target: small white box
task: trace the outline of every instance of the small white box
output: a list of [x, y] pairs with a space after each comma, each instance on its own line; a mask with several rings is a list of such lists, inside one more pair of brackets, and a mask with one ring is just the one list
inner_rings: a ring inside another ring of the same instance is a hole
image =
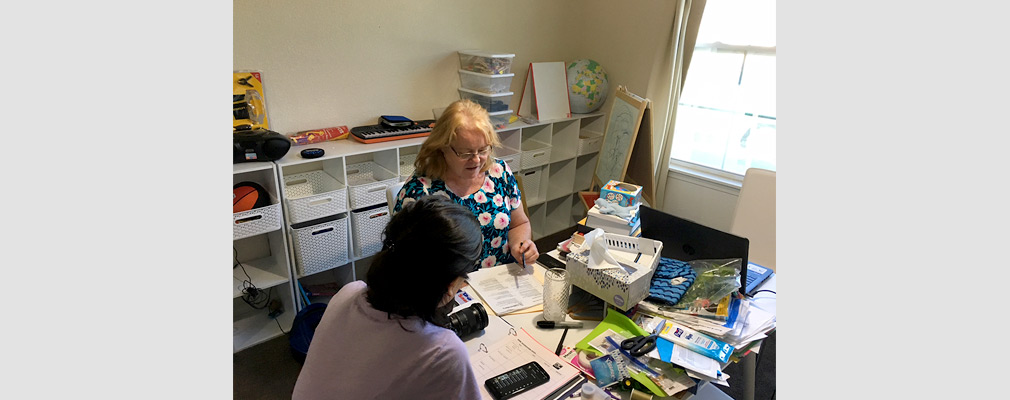
[[578, 252], [568, 253], [566, 267], [570, 283], [613, 305], [622, 311], [626, 311], [639, 302], [648, 297], [652, 278], [661, 256], [662, 242], [657, 240], [605, 233], [605, 239], [610, 253], [619, 262], [633, 267], [637, 270], [630, 274], [622, 269], [588, 269], [589, 245], [585, 243]]
[[501, 93], [509, 91], [514, 74], [513, 73], [501, 74], [486, 74], [459, 69], [459, 74], [462, 87], [468, 89], [484, 93]]
[[515, 54], [489, 52], [480, 50], [460, 50], [458, 53], [460, 61], [460, 68], [469, 71], [487, 74], [506, 74], [510, 73], [511, 67]]

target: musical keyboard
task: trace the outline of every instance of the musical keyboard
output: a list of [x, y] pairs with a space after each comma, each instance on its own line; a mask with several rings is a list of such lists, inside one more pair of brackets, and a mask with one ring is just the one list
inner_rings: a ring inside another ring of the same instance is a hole
[[430, 133], [435, 120], [426, 120], [416, 121], [411, 125], [404, 127], [390, 127], [380, 124], [356, 127], [352, 128], [350, 132], [353, 139], [363, 143], [373, 143], [411, 138], [428, 136]]

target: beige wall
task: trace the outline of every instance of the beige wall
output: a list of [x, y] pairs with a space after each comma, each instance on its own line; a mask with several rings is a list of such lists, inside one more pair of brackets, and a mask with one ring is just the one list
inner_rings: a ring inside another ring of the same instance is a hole
[[[415, 119], [431, 118], [431, 108], [441, 108], [458, 98], [458, 49], [480, 49], [515, 53], [512, 110], [517, 107], [529, 62], [572, 61], [586, 57], [598, 61], [608, 71], [611, 95], [617, 84], [627, 86], [632, 92], [653, 100], [653, 134], [663, 132], [669, 75], [667, 62], [670, 34], [676, 2], [667, 0], [642, 0], [631, 2], [604, 0], [416, 0], [412, 1], [322, 0], [292, 1], [234, 0], [233, 69], [263, 71], [266, 99], [272, 129], [285, 134], [307, 129], [344, 125], [350, 127], [375, 123], [379, 114], [403, 115]], [[712, 189], [688, 183], [668, 185], [665, 211], [721, 229], [736, 204]], [[654, 161], [664, 169], [667, 161]], [[654, 143], [656, 153], [660, 150], [657, 138]], [[610, 100], [600, 110], [609, 110]]]
[[574, 60], [587, 57], [600, 62], [609, 73], [611, 92], [618, 83], [629, 87], [633, 92], [647, 96], [654, 65], [669, 36], [674, 2], [662, 0], [640, 1], [630, 4], [601, 0], [503, 0], [339, 1], [329, 0], [293, 1], [235, 0], [234, 5], [234, 36], [233, 67], [237, 70], [249, 69], [263, 71], [267, 104], [272, 129], [286, 134], [294, 131], [338, 125], [356, 126], [375, 123], [380, 114], [397, 114], [417, 119], [430, 118], [432, 108], [441, 108], [458, 98], [458, 49], [483, 49], [515, 54], [512, 108], [516, 109], [529, 62]]

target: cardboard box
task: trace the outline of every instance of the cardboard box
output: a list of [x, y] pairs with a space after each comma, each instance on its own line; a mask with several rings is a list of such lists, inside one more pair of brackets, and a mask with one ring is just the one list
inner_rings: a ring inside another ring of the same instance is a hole
[[619, 262], [635, 268], [634, 272], [629, 274], [624, 269], [594, 269], [588, 267], [590, 247], [587, 243], [580, 248], [579, 252], [568, 253], [566, 266], [570, 283], [611, 304], [622, 311], [626, 311], [639, 302], [648, 297], [652, 277], [658, 264], [663, 245], [661, 241], [644, 238], [606, 233], [605, 238], [611, 255]]
[[600, 191], [600, 197], [609, 202], [618, 204], [623, 207], [630, 207], [641, 203], [642, 187], [635, 185], [615, 180], [610, 180], [607, 184], [602, 187]]

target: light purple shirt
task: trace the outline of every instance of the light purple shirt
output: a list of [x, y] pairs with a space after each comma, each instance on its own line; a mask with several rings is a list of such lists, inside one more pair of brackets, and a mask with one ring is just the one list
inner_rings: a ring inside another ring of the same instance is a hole
[[387, 313], [374, 309], [367, 301], [365, 295], [368, 286], [361, 280], [346, 285], [331, 299], [315, 332], [293, 392], [294, 399], [480, 399], [480, 392], [465, 345], [452, 331], [429, 323], [422, 324], [420, 318], [388, 319]]

